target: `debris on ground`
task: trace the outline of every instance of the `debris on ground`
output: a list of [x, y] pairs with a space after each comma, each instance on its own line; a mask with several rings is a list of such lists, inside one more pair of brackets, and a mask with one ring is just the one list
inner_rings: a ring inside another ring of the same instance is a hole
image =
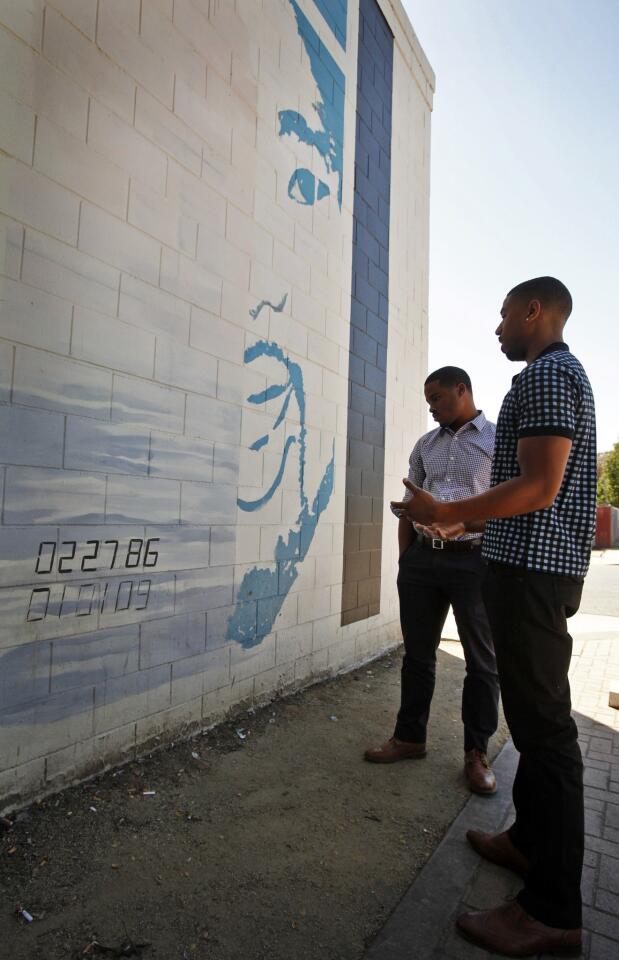
[[198, 753], [194, 751], [191, 755], [192, 766], [205, 770], [209, 769], [209, 765]]
[[93, 940], [86, 945], [82, 952], [84, 956], [108, 955], [117, 958], [141, 956], [143, 950], [151, 946], [150, 941], [135, 942], [128, 938], [117, 946], [111, 946], [103, 944], [96, 940]]
[[[399, 900], [470, 794], [461, 776], [461, 742], [452, 738], [459, 718], [464, 662], [440, 652], [432, 719], [433, 750], [424, 764], [413, 768], [403, 764], [385, 770], [363, 762], [363, 749], [381, 735], [399, 707], [399, 653], [393, 656], [393, 668], [373, 662], [372, 690], [365, 691], [366, 668], [315, 685], [250, 714], [246, 712], [181, 742], [70, 787], [16, 814], [4, 812], [13, 825], [0, 826], [0, 960], [182, 960], [184, 949], [193, 960], [356, 960]], [[17, 902], [34, 918], [32, 924], [14, 912]], [[492, 745], [496, 750], [505, 734], [504, 726]], [[252, 734], [244, 742], [235, 731]]]

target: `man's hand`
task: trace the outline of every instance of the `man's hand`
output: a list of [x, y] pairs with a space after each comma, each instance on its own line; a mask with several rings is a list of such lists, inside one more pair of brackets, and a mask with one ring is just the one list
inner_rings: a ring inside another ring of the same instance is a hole
[[435, 539], [450, 540], [458, 538], [465, 534], [467, 530], [464, 524], [459, 522], [448, 524], [441, 524], [425, 525], [417, 523], [416, 528], [418, 532], [431, 539]]
[[439, 524], [445, 519], [442, 515], [444, 504], [433, 497], [426, 491], [412, 484], [408, 479], [404, 479], [403, 483], [412, 494], [410, 500], [398, 502], [391, 502], [392, 508], [403, 511], [404, 515], [410, 520], [426, 525]]

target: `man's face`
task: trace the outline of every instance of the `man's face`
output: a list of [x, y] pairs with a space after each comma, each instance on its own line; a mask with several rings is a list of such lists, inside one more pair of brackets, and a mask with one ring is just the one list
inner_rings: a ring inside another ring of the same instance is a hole
[[499, 339], [502, 351], [510, 361], [521, 361], [526, 359], [527, 347], [527, 326], [526, 321], [529, 310], [529, 304], [522, 300], [507, 295], [500, 312], [502, 320], [495, 332]]
[[449, 386], [443, 385], [437, 380], [432, 380], [424, 386], [425, 399], [429, 406], [429, 410], [434, 419], [439, 423], [441, 427], [448, 426], [458, 419], [465, 401], [465, 392], [464, 385]]

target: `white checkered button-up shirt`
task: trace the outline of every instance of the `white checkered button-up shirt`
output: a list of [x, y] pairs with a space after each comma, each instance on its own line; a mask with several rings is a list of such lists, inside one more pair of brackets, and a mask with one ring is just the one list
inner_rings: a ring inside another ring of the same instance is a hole
[[590, 384], [582, 365], [569, 351], [563, 342], [552, 344], [534, 361], [513, 379], [511, 389], [505, 398], [498, 418], [492, 474], [492, 487], [520, 474], [517, 453], [518, 439], [548, 435], [572, 438], [572, 446], [559, 492], [550, 507], [519, 516], [487, 521], [483, 542], [483, 556], [488, 560], [547, 573], [583, 577], [588, 569], [595, 518], [596, 484], [596, 450], [594, 402]]
[[[417, 486], [427, 490], [438, 500], [453, 501], [464, 499], [484, 492], [490, 487], [491, 466], [495, 436], [495, 425], [486, 419], [485, 415], [480, 411], [477, 416], [455, 431], [448, 427], [440, 427], [427, 433], [417, 441], [409, 459], [408, 479]], [[458, 539], [479, 539], [479, 533], [469, 533]], [[402, 498], [405, 502], [413, 495], [406, 489]], [[402, 512], [392, 509], [397, 517]]]

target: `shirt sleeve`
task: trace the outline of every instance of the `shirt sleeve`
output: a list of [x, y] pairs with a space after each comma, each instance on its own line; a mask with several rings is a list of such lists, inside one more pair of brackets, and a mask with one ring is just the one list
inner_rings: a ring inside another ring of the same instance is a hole
[[[421, 454], [421, 437], [415, 445], [409, 459], [408, 479], [415, 485], [419, 487], [423, 487], [425, 475]], [[403, 501], [408, 501], [412, 495], [408, 489], [404, 487], [402, 498]], [[395, 509], [391, 507], [392, 513], [399, 518], [403, 516], [402, 511]]]
[[518, 383], [518, 438], [541, 436], [560, 436], [573, 439], [575, 433], [578, 386], [570, 371], [558, 363], [533, 363], [521, 373]]

